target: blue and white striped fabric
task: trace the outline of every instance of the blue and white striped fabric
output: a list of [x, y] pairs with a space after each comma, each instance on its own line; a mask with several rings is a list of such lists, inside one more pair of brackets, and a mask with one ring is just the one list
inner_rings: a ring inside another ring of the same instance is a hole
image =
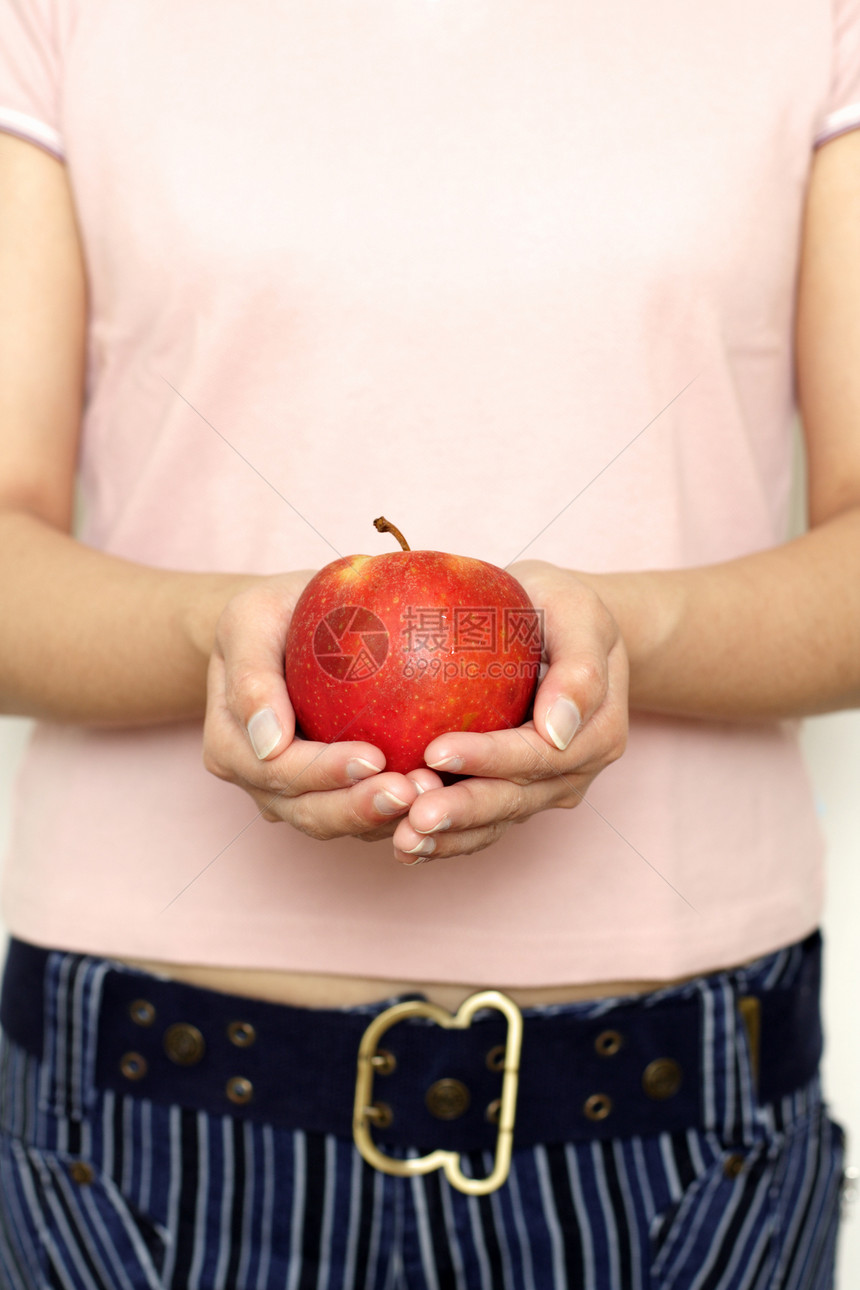
[[[0, 1054], [0, 1276], [3, 1290], [512, 1290], [821, 1290], [831, 1285], [842, 1160], [842, 1133], [827, 1117], [816, 1081], [769, 1108], [757, 1105], [733, 995], [720, 975], [660, 995], [697, 991], [706, 1018], [702, 1056], [708, 1127], [677, 1133], [517, 1149], [508, 1183], [490, 1197], [471, 1198], [451, 1189], [439, 1173], [412, 1180], [387, 1177], [362, 1162], [350, 1141], [278, 1129], [249, 1119], [215, 1116], [94, 1088], [93, 1067], [100, 984], [110, 965], [101, 960], [61, 953], [52, 955], [46, 991], [47, 1039], [43, 1061], [6, 1041]], [[753, 965], [744, 986], [751, 992], [790, 977], [798, 958], [791, 949]], [[610, 1019], [611, 1002], [563, 1006]], [[488, 1172], [491, 1160], [473, 1156], [466, 1163], [475, 1175]]]

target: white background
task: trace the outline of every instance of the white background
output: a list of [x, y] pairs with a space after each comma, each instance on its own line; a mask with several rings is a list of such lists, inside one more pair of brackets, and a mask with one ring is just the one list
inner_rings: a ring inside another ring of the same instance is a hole
[[[857, 787], [860, 758], [860, 713], [852, 712], [817, 718], [806, 723], [804, 737], [822, 818], [830, 846], [829, 868], [830, 884], [824, 928], [826, 940], [825, 1019], [827, 1046], [825, 1061], [825, 1084], [834, 1115], [849, 1129], [849, 1158], [860, 1166], [860, 1034], [858, 1014], [860, 971], [858, 956], [857, 920], [860, 915], [860, 794]], [[0, 854], [4, 854], [8, 831], [11, 778], [27, 733], [28, 722], [6, 717], [0, 721]], [[860, 1283], [860, 1204], [854, 1204], [843, 1227], [839, 1260], [838, 1290], [856, 1290]]]

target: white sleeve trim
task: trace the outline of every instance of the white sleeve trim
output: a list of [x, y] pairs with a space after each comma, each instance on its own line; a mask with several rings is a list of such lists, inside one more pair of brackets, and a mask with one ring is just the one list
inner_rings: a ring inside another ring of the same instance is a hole
[[42, 121], [16, 109], [0, 106], [0, 129], [36, 143], [44, 148], [60, 159], [64, 159], [64, 146], [59, 132]]
[[844, 132], [860, 127], [860, 103], [855, 103], [844, 107], [830, 114], [825, 118], [821, 128], [814, 140], [816, 146]]

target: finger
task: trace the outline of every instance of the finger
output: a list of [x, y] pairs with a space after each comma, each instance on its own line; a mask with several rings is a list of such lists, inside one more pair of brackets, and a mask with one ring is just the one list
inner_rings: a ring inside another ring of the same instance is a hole
[[407, 867], [417, 866], [427, 861], [436, 861], [457, 856], [474, 854], [492, 845], [502, 837], [511, 824], [504, 822], [498, 822], [482, 828], [460, 832], [448, 838], [432, 838], [422, 839], [422, 846], [432, 846], [432, 850], [425, 852], [404, 852], [395, 845], [394, 852], [395, 859]]
[[203, 758], [206, 769], [220, 778], [238, 784], [247, 790], [252, 788], [273, 794], [292, 796], [307, 792], [320, 792], [344, 788], [378, 775], [384, 769], [385, 755], [372, 744], [358, 741], [329, 744], [294, 737], [280, 753], [262, 761], [258, 759], [248, 739], [238, 731], [234, 719], [216, 693], [218, 684], [213, 675], [221, 665], [214, 657], [210, 669], [210, 696], [204, 730]]
[[384, 771], [384, 757], [380, 750], [367, 743], [348, 743], [326, 744], [295, 737], [278, 758], [262, 763], [256, 760], [250, 750], [244, 751], [237, 769], [246, 772], [249, 782], [285, 792], [290, 798], [309, 793], [315, 794], [347, 789], [370, 778], [376, 779]]
[[539, 735], [532, 720], [521, 726], [484, 733], [456, 732], [437, 738], [425, 751], [425, 758], [440, 770], [453, 770], [464, 775], [510, 780], [518, 785], [552, 777], [572, 765], [571, 753], [561, 754]]
[[424, 837], [432, 837], [447, 848], [450, 838], [471, 829], [524, 820], [536, 812], [554, 806], [567, 795], [568, 788], [560, 777], [528, 785], [518, 785], [506, 780], [472, 778], [434, 792], [430, 792], [417, 799], [395, 834], [395, 845], [404, 852], [412, 851]]
[[580, 731], [565, 752], [560, 752], [539, 735], [532, 721], [514, 728], [484, 734], [457, 732], [441, 737], [428, 748], [426, 756], [443, 769], [456, 765], [459, 773], [468, 776], [508, 780], [523, 785], [564, 775], [587, 773], [603, 768], [619, 757], [625, 748], [627, 730], [626, 687], [620, 680], [617, 702], [606, 702]]
[[[385, 770], [385, 757], [381, 750], [369, 743], [343, 741], [331, 744], [316, 743], [297, 736], [272, 767], [272, 783], [277, 786], [285, 775], [293, 787], [291, 797], [306, 792], [318, 792], [350, 787], [373, 776], [378, 776]], [[405, 778], [421, 793], [444, 786], [441, 778], [429, 768], [418, 768], [404, 776], [394, 772], [387, 773], [397, 777], [393, 780], [386, 780], [377, 791], [392, 791], [399, 793], [398, 783]], [[248, 760], [246, 767], [258, 778], [262, 767]], [[415, 794], [408, 794], [411, 801]]]
[[[290, 824], [289, 815], [291, 808], [281, 805], [281, 795], [268, 793], [249, 788], [249, 794], [257, 805], [260, 817], [269, 822], [284, 824]], [[363, 832], [352, 834], [356, 839], [365, 842], [383, 841], [392, 838], [400, 822], [399, 818], [395, 816], [384, 823]], [[319, 832], [322, 837], [322, 823], [318, 820], [313, 828], [306, 830], [311, 836]]]
[[577, 610], [576, 605], [567, 605], [562, 613], [546, 617], [546, 642], [549, 665], [535, 698], [533, 717], [535, 727], [548, 744], [562, 751], [566, 750], [575, 736], [606, 700], [609, 682], [609, 654], [618, 641], [618, 628], [606, 609], [592, 593], [588, 593], [591, 600], [590, 612]]
[[295, 728], [294, 714], [287, 691], [284, 673], [283, 650], [292, 604], [290, 600], [275, 589], [257, 586], [233, 598], [221, 615], [216, 634], [215, 652], [223, 661], [224, 704], [236, 723], [246, 731], [249, 743], [258, 760], [265, 760], [282, 752], [292, 739]]
[[548, 776], [572, 765], [570, 759], [559, 760], [554, 753], [567, 750], [576, 736], [581, 747], [574, 765], [594, 754], [600, 739], [584, 740], [591, 721], [610, 699], [622, 722], [626, 720], [626, 658], [614, 620], [606, 613], [606, 621], [601, 620], [597, 635], [588, 635], [580, 648], [572, 631], [556, 662], [554, 655], [535, 697], [532, 720], [504, 732], [500, 713], [499, 730], [483, 734], [472, 732], [452, 732], [436, 738], [424, 750], [426, 765], [438, 771], [472, 775], [509, 776], [520, 782]]
[[413, 781], [418, 789], [420, 794], [433, 789], [443, 787], [443, 782], [439, 775], [432, 770], [425, 767], [421, 767], [407, 773], [407, 777]]
[[343, 836], [362, 836], [385, 825], [407, 813], [418, 794], [417, 786], [403, 775], [389, 772], [368, 782], [356, 784], [349, 788], [323, 792], [307, 792], [296, 796], [276, 795], [266, 805], [285, 821], [309, 836], [319, 839], [330, 839]]
[[626, 651], [620, 637], [608, 654], [606, 691], [604, 700], [578, 732], [566, 751], [562, 753], [544, 743], [544, 754], [564, 775], [574, 770], [577, 774], [593, 775], [603, 770], [622, 755], [626, 747], [629, 721], [628, 700], [629, 669]]
[[[392, 838], [400, 819], [394, 818], [384, 824], [361, 833], [353, 835], [357, 840], [368, 843], [382, 841]], [[255, 791], [250, 794], [257, 801], [260, 817], [267, 821], [282, 824], [289, 823], [274, 809], [278, 802], [273, 802], [270, 796]]]

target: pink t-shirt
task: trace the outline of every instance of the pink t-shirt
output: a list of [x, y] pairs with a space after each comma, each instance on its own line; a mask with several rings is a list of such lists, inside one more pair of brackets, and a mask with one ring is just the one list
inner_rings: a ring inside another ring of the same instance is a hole
[[[384, 511], [413, 543], [506, 564], [522, 554], [588, 570], [691, 566], [769, 547], [785, 538], [792, 460], [792, 315], [803, 199], [814, 146], [860, 123], [860, 1], [722, 0], [720, 4], [506, 0], [328, 0], [261, 6], [218, 0], [0, 0], [0, 124], [66, 159], [77, 202], [91, 288], [88, 391], [81, 461], [85, 543], [159, 567], [266, 571], [322, 566], [337, 554], [391, 550], [370, 525]], [[671, 976], [738, 961], [806, 934], [821, 912], [821, 840], [793, 723], [747, 727], [636, 715], [626, 755], [600, 777], [577, 811], [545, 811], [477, 856], [400, 869], [387, 842], [317, 841], [258, 820], [249, 797], [203, 771], [199, 724], [107, 732], [39, 723], [20, 776], [3, 911], [13, 933], [40, 943], [167, 960], [515, 985]]]

